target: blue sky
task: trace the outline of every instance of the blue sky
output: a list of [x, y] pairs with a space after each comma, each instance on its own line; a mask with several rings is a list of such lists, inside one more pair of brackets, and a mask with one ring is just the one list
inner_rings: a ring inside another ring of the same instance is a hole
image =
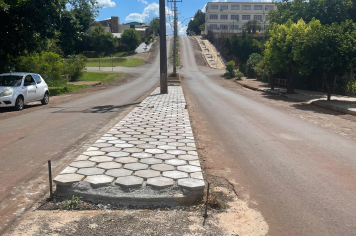
[[[120, 23], [125, 23], [133, 21], [137, 21], [141, 22], [148, 23], [155, 17], [158, 17], [159, 13], [159, 9], [158, 0], [97, 0], [101, 6], [100, 12], [97, 18], [99, 20], [104, 20], [113, 16], [118, 16], [120, 19]], [[179, 23], [180, 35], [184, 35], [186, 30], [186, 26], [189, 21], [188, 17], [193, 17], [195, 13], [199, 10], [203, 9], [205, 5], [208, 1], [204, 0], [183, 0], [183, 3], [177, 3], [178, 11], [180, 12], [179, 19]], [[167, 17], [167, 21], [170, 22], [172, 19], [172, 12], [170, 6], [166, 2], [167, 10], [166, 8]], [[171, 35], [172, 33], [170, 25], [171, 24], [167, 23], [167, 34]], [[226, 2], [226, 0], [212, 0], [215, 2]], [[257, 2], [266, 0], [253, 0]], [[237, 0], [241, 2], [245, 0]], [[230, 0], [231, 3], [233, 0]]]

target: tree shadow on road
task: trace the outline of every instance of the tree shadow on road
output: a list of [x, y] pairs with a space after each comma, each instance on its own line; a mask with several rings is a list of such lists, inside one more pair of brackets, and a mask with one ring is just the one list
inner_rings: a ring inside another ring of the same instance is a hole
[[[142, 102], [136, 102], [138, 103], [134, 103], [116, 106], [114, 105], [96, 106], [83, 110], [71, 110], [72, 108], [65, 109], [57, 111], [51, 112], [54, 113], [102, 113], [115, 112], [119, 109], [125, 108], [133, 105], [137, 105], [141, 103]], [[52, 107], [55, 108], [60, 108], [58, 107]]]

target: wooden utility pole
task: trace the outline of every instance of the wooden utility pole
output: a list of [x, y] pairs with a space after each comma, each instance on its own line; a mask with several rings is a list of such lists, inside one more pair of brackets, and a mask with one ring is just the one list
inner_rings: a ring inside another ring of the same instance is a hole
[[159, 4], [160, 22], [160, 90], [161, 94], [166, 94], [168, 93], [167, 72], [167, 53], [166, 32], [166, 23], [165, 4], [165, 0], [159, 0]]

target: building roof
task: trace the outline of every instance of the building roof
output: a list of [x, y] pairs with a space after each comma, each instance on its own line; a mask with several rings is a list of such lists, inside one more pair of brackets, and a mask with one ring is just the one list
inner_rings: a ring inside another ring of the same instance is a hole
[[145, 23], [135, 22], [128, 22], [130, 23], [125, 23], [125, 25], [142, 25]]

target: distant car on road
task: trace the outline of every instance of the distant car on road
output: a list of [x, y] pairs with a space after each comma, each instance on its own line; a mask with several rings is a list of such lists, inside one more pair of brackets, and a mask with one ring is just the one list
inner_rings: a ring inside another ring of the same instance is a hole
[[18, 72], [16, 73], [10, 73], [0, 74], [0, 107], [13, 107], [17, 110], [22, 110], [25, 103], [36, 101], [41, 101], [42, 105], [47, 105], [49, 102], [49, 91], [48, 86], [42, 77], [38, 74], [32, 73], [28, 73]]

